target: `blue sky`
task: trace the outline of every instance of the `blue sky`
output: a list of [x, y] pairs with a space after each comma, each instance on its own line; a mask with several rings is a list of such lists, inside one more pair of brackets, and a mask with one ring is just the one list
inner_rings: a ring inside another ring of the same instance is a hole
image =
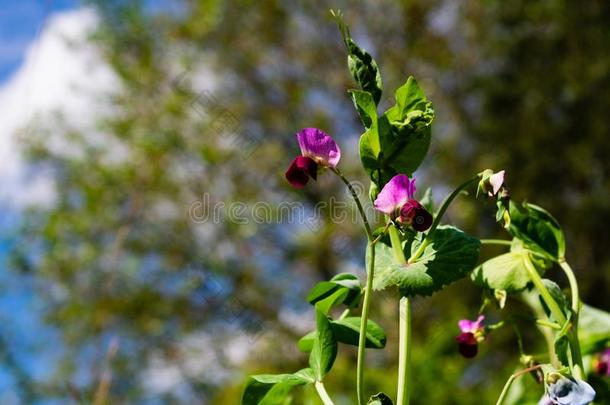
[[[11, 231], [16, 227], [16, 215], [5, 212], [0, 215], [0, 320], [2, 324], [0, 335], [4, 349], [14, 358], [18, 365], [36, 379], [44, 375], [50, 362], [56, 361], [56, 356], [47, 351], [43, 356], [40, 349], [49, 344], [59, 348], [58, 336], [54, 330], [44, 326], [39, 315], [44, 304], [35, 294], [35, 280], [29, 276], [22, 276], [6, 271], [8, 266], [6, 254], [12, 243]], [[78, 0], [0, 0], [0, 86], [4, 85], [21, 65], [27, 48], [38, 36], [47, 17], [54, 13], [75, 8], [80, 4]], [[0, 403], [5, 404], [20, 403], [13, 395], [16, 384], [11, 371], [6, 367], [5, 357], [0, 364]]]
[[43, 26], [45, 20], [51, 13], [74, 8], [79, 5], [79, 0], [0, 0], [0, 85], [6, 82], [21, 63], [28, 45], [35, 39]]

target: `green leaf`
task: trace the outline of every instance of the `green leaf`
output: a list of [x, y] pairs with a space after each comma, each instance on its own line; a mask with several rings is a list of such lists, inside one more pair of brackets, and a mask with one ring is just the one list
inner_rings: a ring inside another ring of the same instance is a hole
[[349, 293], [349, 289], [345, 288], [337, 288], [332, 294], [321, 300], [316, 303], [315, 306], [325, 314], [329, 313], [331, 308], [345, 301]]
[[588, 305], [583, 304], [579, 312], [579, 326], [578, 330], [579, 340], [581, 344], [581, 349], [584, 354], [594, 353], [600, 351], [610, 344], [610, 313]]
[[[359, 338], [360, 317], [349, 317], [344, 319], [334, 320], [330, 322], [336, 340], [340, 343], [357, 346]], [[380, 326], [371, 320], [367, 320], [367, 326], [365, 344], [365, 348], [384, 348], [387, 340], [385, 332]], [[297, 344], [299, 349], [303, 352], [311, 352], [316, 336], [316, 331], [311, 331], [300, 339]]]
[[553, 216], [542, 208], [533, 204], [523, 203], [523, 211], [515, 204], [510, 202], [510, 216], [511, 220], [509, 228], [509, 232], [515, 237], [521, 239], [527, 248], [539, 253], [544, 254], [557, 260], [563, 258], [565, 254], [565, 238], [560, 226]]
[[434, 111], [431, 104], [426, 98], [413, 77], [409, 77], [406, 83], [395, 92], [396, 103], [380, 117], [372, 120], [372, 109], [366, 100], [355, 100], [362, 119], [368, 129], [361, 137], [359, 147], [362, 164], [374, 183], [381, 187], [397, 173], [402, 173], [410, 175], [416, 170], [425, 156], [429, 147], [431, 136], [431, 124], [434, 117]]
[[[558, 305], [565, 317], [567, 318], [570, 316], [571, 308], [570, 303], [568, 299], [561, 289], [554, 281], [547, 279], [542, 279], [543, 284], [549, 292], [551, 296], [555, 301]], [[550, 310], [547, 305], [543, 300], [541, 295], [538, 296], [545, 312], [549, 318], [556, 322], [559, 322], [559, 320], [554, 318]]]
[[571, 314], [569, 314], [567, 320], [560, 330], [556, 333], [554, 342], [554, 346], [557, 357], [564, 367], [569, 365], [568, 355], [569, 345], [568, 333], [569, 334], [572, 327], [571, 318]]
[[337, 355], [338, 345], [333, 332], [330, 321], [326, 314], [319, 309], [317, 304], [315, 308], [316, 316], [316, 334], [310, 355], [309, 362], [311, 368], [317, 380], [322, 381], [323, 377], [330, 371]]
[[[335, 320], [331, 322], [334, 334], [337, 341], [345, 344], [357, 346], [358, 345], [361, 317], [348, 317], [340, 320]], [[365, 345], [366, 348], [384, 348], [387, 340], [384, 330], [372, 320], [368, 319], [367, 323]]]
[[395, 94], [396, 104], [385, 112], [379, 124], [379, 134], [381, 142], [381, 170], [390, 169], [398, 173], [412, 174], [422, 162], [429, 148], [431, 137], [431, 124], [434, 118], [434, 111], [431, 104], [426, 98], [414, 77], [410, 76], [404, 85], [397, 89]]
[[370, 92], [359, 90], [352, 90], [354, 89], [348, 91], [351, 95], [354, 105], [358, 112], [362, 122], [365, 128], [368, 129], [372, 127], [377, 127], [377, 113], [376, 104]]
[[[473, 282], [479, 286], [495, 290], [504, 290], [509, 293], [513, 293], [523, 290], [531, 281], [525, 266], [525, 260], [531, 260], [528, 251], [523, 248], [523, 244], [518, 240], [514, 240], [510, 252], [495, 257], [486, 261], [477, 267], [473, 272], [471, 276]], [[540, 274], [544, 273], [545, 266], [536, 260], [531, 262]]]
[[[373, 283], [373, 289], [380, 290], [393, 285], [398, 286], [404, 295], [429, 295], [464, 277], [473, 269], [478, 260], [480, 244], [478, 240], [451, 226], [439, 226], [434, 233], [420, 258], [416, 261], [408, 265], [400, 265], [395, 261], [390, 248], [383, 244], [376, 244], [375, 273]], [[411, 253], [415, 252], [421, 243], [420, 239], [416, 239], [411, 246]]]
[[393, 405], [393, 403], [391, 399], [386, 394], [382, 393], [378, 393], [370, 397], [369, 402], [368, 400], [367, 405]]
[[362, 90], [369, 92], [373, 97], [375, 104], [379, 104], [383, 88], [381, 77], [377, 64], [371, 55], [357, 45], [351, 37], [348, 26], [344, 22], [342, 13], [339, 11], [331, 11], [331, 14], [334, 16], [342, 35], [348, 54], [348, 67], [354, 79], [358, 83]]
[[345, 38], [348, 54], [348, 67], [353, 78], [363, 91], [370, 92], [376, 106], [379, 102], [383, 91], [383, 86], [380, 72], [376, 62], [370, 54], [356, 44], [351, 37]]
[[343, 303], [349, 307], [354, 307], [359, 304], [362, 288], [359, 279], [354, 275], [346, 273], [341, 273], [332, 278], [330, 281], [324, 281], [319, 283], [311, 289], [307, 297], [307, 301], [313, 305], [320, 304], [320, 307], [324, 313], [328, 313], [333, 306]]
[[293, 374], [265, 375], [255, 375], [248, 378], [244, 392], [241, 401], [241, 405], [278, 405], [283, 403], [293, 387], [307, 384], [315, 382], [313, 371], [308, 368], [299, 371]]
[[486, 261], [476, 268], [471, 275], [472, 280], [478, 285], [486, 288], [504, 290], [508, 292], [515, 292], [524, 289], [530, 281], [530, 279], [525, 268], [524, 260], [527, 260], [527, 255], [523, 252], [510, 252], [495, 257]]
[[301, 337], [297, 343], [299, 350], [305, 353], [307, 353], [311, 352], [315, 340], [318, 333], [314, 330]]

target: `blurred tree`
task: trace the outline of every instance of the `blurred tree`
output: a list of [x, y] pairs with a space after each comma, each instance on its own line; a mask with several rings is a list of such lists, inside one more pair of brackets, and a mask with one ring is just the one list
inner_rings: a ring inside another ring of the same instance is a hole
[[[602, 1], [573, 2], [565, 1], [405, 1], [331, 2], [176, 1], [153, 8], [137, 1], [94, 1], [101, 23], [92, 40], [117, 76], [121, 87], [104, 92], [114, 113], [100, 117], [101, 143], [89, 134], [47, 127], [27, 140], [31, 159], [52, 169], [60, 193], [56, 206], [30, 211], [22, 230], [17, 262], [40, 278], [48, 320], [62, 331], [67, 349], [55, 375], [29, 396], [94, 398], [106, 360], [113, 375], [107, 403], [235, 403], [242, 383], [239, 367], [251, 371], [292, 371], [304, 364], [291, 341], [312, 324], [302, 320], [305, 293], [316, 280], [340, 271], [361, 271], [363, 240], [357, 222], [333, 223], [328, 207], [313, 225], [287, 221], [242, 221], [226, 207], [240, 201], [250, 213], [259, 200], [276, 206], [285, 201], [304, 201], [308, 209], [334, 195], [348, 200], [340, 184], [328, 175], [299, 193], [288, 189], [281, 176], [297, 149], [292, 133], [305, 126], [320, 126], [337, 137], [344, 151], [342, 165], [350, 178], [361, 179], [355, 144], [360, 130], [345, 90], [352, 87], [339, 34], [327, 14], [330, 7], [344, 9], [355, 36], [379, 61], [385, 81], [384, 105], [390, 104], [392, 91], [410, 74], [417, 76], [437, 110], [433, 148], [417, 184], [453, 185], [486, 167], [506, 168], [515, 199], [529, 198], [553, 212], [569, 233], [569, 255], [583, 281], [585, 301], [601, 307], [610, 308], [609, 296], [598, 293], [608, 282], [610, 263], [604, 226], [609, 223], [607, 143], [608, 127], [603, 121], [610, 104], [609, 4]], [[453, 339], [456, 320], [476, 311], [480, 295], [465, 281], [416, 307], [416, 394], [412, 403], [492, 403], [516, 363], [513, 335], [508, 331], [493, 340], [494, 349], [470, 364], [456, 356]], [[389, 299], [375, 307], [391, 338], [388, 348], [375, 356], [370, 389], [392, 391], [387, 369], [394, 368], [396, 310]], [[479, 218], [470, 202], [463, 202], [449, 215], [478, 236], [498, 232], [491, 215]], [[353, 364], [346, 360], [332, 376], [334, 395], [345, 395], [353, 389]], [[225, 203], [220, 221], [204, 220], [206, 197], [210, 204]], [[51, 147], [48, 136], [60, 137], [71, 153]], [[107, 352], [112, 339], [118, 339], [119, 351], [109, 360]], [[497, 378], [490, 382], [486, 367], [498, 370]]]

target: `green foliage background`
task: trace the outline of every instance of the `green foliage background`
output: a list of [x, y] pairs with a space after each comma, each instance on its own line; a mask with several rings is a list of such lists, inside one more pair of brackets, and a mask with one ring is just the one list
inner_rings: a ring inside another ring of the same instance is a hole
[[[106, 403], [237, 403], [246, 374], [292, 372], [306, 366], [307, 356], [297, 350], [298, 331], [311, 329], [314, 314], [304, 298], [315, 282], [346, 270], [363, 273], [364, 237], [357, 222], [331, 223], [329, 209], [323, 210], [314, 231], [299, 223], [239, 223], [225, 213], [219, 223], [193, 221], [188, 210], [208, 192], [211, 202], [244, 202], [251, 208], [257, 202], [302, 201], [310, 206], [333, 196], [349, 201], [342, 185], [329, 175], [299, 192], [289, 188], [282, 175], [298, 149], [293, 134], [304, 126], [319, 126], [334, 136], [343, 148], [342, 168], [351, 179], [365, 179], [356, 151], [360, 128], [347, 89], [354, 87], [346, 67], [344, 44], [327, 10], [342, 8], [355, 38], [378, 60], [386, 89], [394, 89], [412, 73], [436, 108], [431, 150], [417, 176], [421, 191], [431, 184], [437, 201], [446, 191], [484, 168], [506, 169], [513, 198], [529, 199], [551, 211], [567, 232], [567, 255], [579, 278], [585, 303], [609, 310], [610, 262], [609, 247], [610, 131], [606, 116], [610, 108], [610, 3], [603, 1], [355, 1], [173, 1], [171, 10], [152, 11], [136, 1], [93, 1], [101, 17], [100, 29], [90, 38], [120, 80], [121, 87], [98, 95], [112, 103], [114, 113], [98, 118], [104, 143], [93, 143], [87, 133], [44, 128], [26, 140], [31, 160], [52, 170], [60, 191], [58, 204], [50, 209], [29, 211], [13, 256], [15, 270], [34, 275], [46, 304], [45, 319], [60, 329], [68, 350], [50, 380], [41, 382], [15, 372], [29, 398], [84, 398], [86, 403], [96, 396], [110, 341], [116, 339], [119, 348], [108, 364], [112, 377]], [[480, 304], [480, 292], [467, 279], [414, 304], [414, 404], [491, 404], [518, 363], [515, 336], [510, 330], [494, 333], [475, 360], [466, 361], [457, 354], [454, 339], [457, 319], [474, 316]], [[377, 294], [372, 315], [388, 333], [388, 347], [370, 354], [367, 390], [394, 392], [397, 347], [395, 291]], [[501, 236], [491, 203], [483, 213], [472, 199], [461, 199], [449, 213], [449, 219], [480, 238]], [[326, 386], [339, 403], [352, 404], [356, 352], [343, 346]], [[144, 369], [174, 367], [183, 378], [176, 389], [154, 395], [146, 390]], [[69, 157], [49, 147], [49, 131], [83, 153]], [[525, 332], [526, 350], [534, 353], [544, 350], [536, 330]], [[530, 378], [524, 380], [533, 404], [543, 390]], [[317, 403], [310, 389], [298, 391], [294, 403]], [[244, 354], [236, 363], [227, 348], [236, 338]], [[108, 159], [119, 146], [127, 158], [116, 161]], [[393, 103], [389, 90], [380, 103], [384, 109]], [[508, 311], [519, 311], [519, 304], [508, 301]]]

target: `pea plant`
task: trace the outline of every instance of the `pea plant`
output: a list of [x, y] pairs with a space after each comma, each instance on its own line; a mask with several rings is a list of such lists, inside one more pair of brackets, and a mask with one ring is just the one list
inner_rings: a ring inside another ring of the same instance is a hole
[[[509, 324], [518, 334], [519, 371], [509, 377], [497, 401], [497, 405], [504, 403], [512, 383], [522, 375], [533, 374], [540, 380], [540, 404], [584, 405], [594, 402], [597, 393], [587, 381], [588, 374], [609, 375], [610, 369], [610, 314], [583, 304], [580, 299], [577, 280], [565, 257], [566, 241], [560, 225], [545, 209], [530, 203], [518, 204], [512, 201], [505, 180], [505, 171], [486, 169], [468, 178], [446, 197], [436, 210], [428, 191], [420, 200], [416, 199], [416, 179], [413, 175], [428, 151], [435, 111], [415, 79], [411, 76], [395, 92], [395, 104], [380, 115], [378, 109], [383, 89], [381, 74], [375, 60], [353, 40], [340, 12], [332, 12], [338, 24], [347, 52], [348, 68], [359, 88], [348, 90], [365, 131], [358, 142], [362, 167], [370, 179], [369, 197], [384, 223], [376, 229], [367, 216], [359, 196], [339, 168], [341, 149], [331, 136], [318, 128], [305, 128], [295, 135], [301, 154], [292, 161], [285, 175], [291, 186], [302, 188], [324, 171], [334, 174], [345, 184], [356, 204], [368, 243], [365, 255], [366, 277], [363, 283], [356, 275], [342, 273], [313, 287], [307, 297], [315, 312], [315, 329], [297, 341], [299, 349], [309, 354], [309, 366], [292, 373], [249, 376], [242, 398], [242, 404], [288, 404], [292, 387], [312, 384], [325, 405], [334, 403], [324, 384], [325, 377], [332, 369], [340, 344], [357, 346], [356, 391], [353, 402], [359, 404], [408, 404], [412, 390], [411, 353], [412, 349], [412, 299], [417, 296], [430, 296], [453, 282], [468, 277], [484, 290], [485, 300], [474, 320], [462, 319], [457, 322], [456, 348], [465, 358], [473, 358], [492, 332]], [[387, 339], [384, 331], [369, 315], [375, 292], [394, 287], [399, 292], [397, 302], [399, 314], [398, 368], [395, 400], [385, 393], [365, 393], [363, 384], [366, 368], [365, 349], [383, 349]], [[451, 225], [442, 223], [444, 214], [457, 197], [469, 190], [478, 198], [491, 202], [496, 210], [496, 222], [508, 233], [505, 240], [478, 239]], [[547, 343], [548, 353], [532, 355], [525, 352], [514, 315], [493, 324], [486, 324], [484, 312], [490, 302], [503, 309], [508, 296], [525, 302], [533, 310], [518, 319], [539, 328]], [[543, 277], [546, 270], [557, 265], [569, 280], [569, 291], [564, 292], [554, 281]], [[502, 245], [507, 251], [480, 264], [479, 254], [484, 245]], [[344, 307], [340, 316], [333, 318], [334, 309]]]

